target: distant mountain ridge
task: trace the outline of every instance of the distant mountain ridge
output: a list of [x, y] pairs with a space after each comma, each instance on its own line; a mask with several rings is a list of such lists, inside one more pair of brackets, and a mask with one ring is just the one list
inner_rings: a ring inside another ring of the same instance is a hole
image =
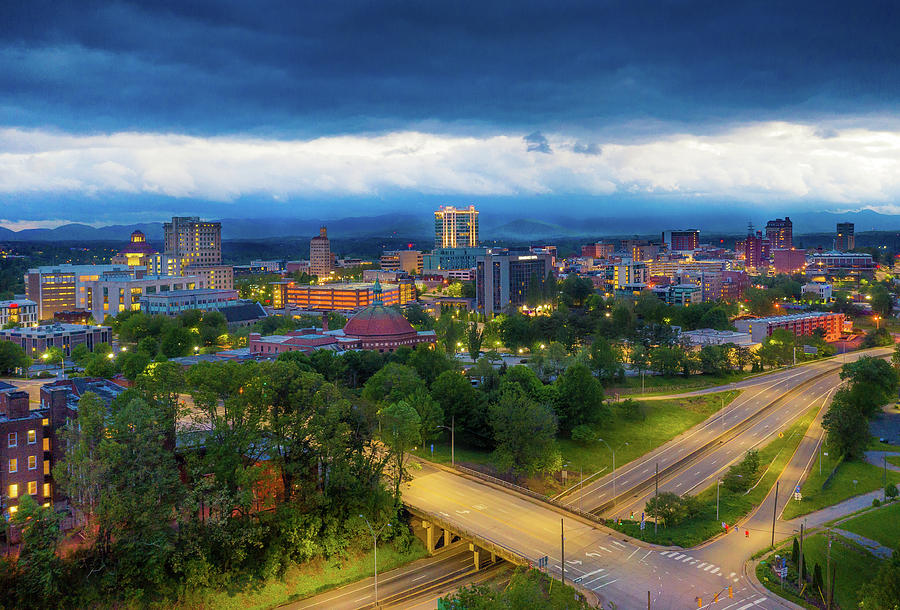
[[[695, 227], [707, 234], [739, 236], [746, 233], [748, 221], [753, 221], [756, 229], [763, 230], [766, 221], [776, 215], [753, 211], [754, 218], [748, 218], [744, 211], [736, 210], [731, 214], [693, 211], [655, 213], [635, 216], [512, 218], [507, 214], [493, 214], [483, 211], [480, 217], [480, 237], [484, 240], [597, 237], [639, 235], [646, 236], [659, 235], [663, 230]], [[223, 240], [255, 240], [277, 238], [310, 238], [317, 234], [321, 226], [327, 226], [329, 236], [341, 239], [381, 237], [400, 237], [412, 240], [428, 240], [433, 234], [433, 218], [429, 215], [399, 214], [378, 215], [326, 220], [289, 218], [222, 218]], [[0, 241], [42, 241], [75, 242], [104, 241], [127, 242], [134, 229], [144, 232], [151, 243], [160, 244], [163, 239], [163, 222], [155, 223], [121, 224], [97, 227], [77, 223], [67, 224], [51, 229], [29, 229], [14, 231], [0, 226]], [[833, 233], [837, 222], [854, 222], [858, 233], [869, 231], [900, 231], [900, 215], [886, 215], [868, 209], [854, 212], [788, 212], [794, 224], [794, 235]]]

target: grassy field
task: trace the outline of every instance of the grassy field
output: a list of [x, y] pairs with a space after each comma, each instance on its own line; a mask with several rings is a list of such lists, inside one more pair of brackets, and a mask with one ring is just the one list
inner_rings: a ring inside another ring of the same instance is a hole
[[[858, 608], [858, 594], [861, 587], [875, 576], [881, 561], [858, 544], [834, 534], [831, 549], [831, 565], [836, 566], [835, 599], [841, 608]], [[817, 534], [804, 539], [804, 557], [811, 573], [816, 563], [820, 565], [824, 576], [828, 549], [828, 538], [826, 534]]]
[[765, 471], [755, 488], [748, 493], [741, 492], [733, 493], [722, 487], [720, 491], [719, 506], [719, 519], [716, 518], [716, 489], [714, 484], [699, 494], [698, 498], [702, 506], [700, 515], [696, 518], [676, 526], [659, 528], [658, 534], [654, 537], [652, 528], [646, 528], [642, 536], [639, 527], [639, 522], [624, 521], [615, 528], [634, 537], [658, 544], [688, 547], [698, 544], [716, 535], [721, 532], [721, 521], [732, 524], [749, 513], [762, 502], [789, 461], [815, 416], [819, 407], [812, 408], [787, 429], [781, 438], [777, 438], [759, 450], [760, 470]]
[[[664, 393], [673, 393], [708, 388], [738, 382], [754, 374], [748, 371], [726, 375], [693, 375], [689, 377], [679, 376], [672, 377], [646, 374], [644, 378], [644, 388], [645, 394], [650, 395]], [[606, 390], [608, 395], [612, 395], [616, 393], [636, 397], [640, 395], [642, 383], [640, 376], [628, 376], [623, 382]]]
[[[204, 590], [192, 592], [189, 597], [173, 607], [183, 609], [216, 608], [226, 610], [264, 610], [315, 595], [334, 588], [371, 576], [373, 568], [373, 551], [359, 552], [346, 559], [320, 559], [290, 567], [283, 580], [275, 579], [257, 583], [240, 591], [216, 591]], [[424, 545], [416, 538], [409, 552], [401, 552], [391, 544], [379, 545], [378, 560], [379, 575], [427, 555]]]
[[[822, 456], [822, 466], [820, 475], [818, 460], [814, 463], [811, 473], [801, 488], [803, 498], [799, 503], [792, 500], [784, 510], [783, 519], [789, 519], [816, 511], [855, 496], [883, 488], [883, 476], [884, 472], [882, 468], [862, 461], [844, 461], [838, 465], [839, 459], [833, 451], [827, 456]], [[900, 472], [887, 470], [887, 478], [888, 482], [900, 483]], [[821, 488], [836, 464], [838, 470], [826, 489]]]
[[[616, 450], [616, 468], [620, 467], [661, 445], [708, 418], [736, 398], [739, 392], [729, 391], [709, 395], [644, 402], [646, 416], [644, 420], [628, 421], [616, 413], [609, 424], [598, 426], [595, 431], [597, 438], [602, 438]], [[568, 439], [560, 438], [557, 443], [569, 472], [569, 485], [575, 483], [583, 471], [585, 477], [598, 471], [612, 472], [612, 454], [605, 444], [598, 442], [585, 446]], [[412, 452], [416, 455], [443, 464], [450, 464], [450, 449], [446, 438], [439, 443], [435, 441], [433, 455], [430, 445]], [[491, 453], [462, 447], [456, 445], [456, 463], [491, 464]], [[550, 491], [555, 491], [557, 487], [551, 487]]]
[[888, 463], [896, 466], [900, 466], [900, 456], [887, 456], [886, 458]]
[[898, 548], [900, 544], [900, 503], [895, 502], [881, 508], [871, 510], [849, 520], [840, 523], [837, 527], [860, 535], [880, 543], [892, 549]]

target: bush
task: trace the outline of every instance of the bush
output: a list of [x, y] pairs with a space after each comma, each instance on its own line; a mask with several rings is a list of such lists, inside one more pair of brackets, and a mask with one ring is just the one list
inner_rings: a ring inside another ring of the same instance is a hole
[[572, 440], [580, 444], [585, 445], [591, 444], [592, 442], [596, 441], [596, 435], [591, 426], [584, 424], [577, 426], [572, 430], [571, 435]]
[[619, 403], [618, 407], [623, 418], [630, 421], [642, 421], [646, 419], [646, 409], [644, 404], [629, 398]]
[[893, 483], [889, 483], [884, 489], [886, 498], [890, 499], [892, 502], [898, 495], [898, 490], [897, 486]]
[[741, 462], [731, 466], [726, 474], [723, 478], [723, 483], [727, 490], [735, 493], [748, 490], [752, 485], [759, 468], [760, 462], [757, 450], [749, 450]]
[[879, 499], [877, 498], [873, 498], [872, 505], [874, 507], [880, 507], [881, 505], [881, 503]]

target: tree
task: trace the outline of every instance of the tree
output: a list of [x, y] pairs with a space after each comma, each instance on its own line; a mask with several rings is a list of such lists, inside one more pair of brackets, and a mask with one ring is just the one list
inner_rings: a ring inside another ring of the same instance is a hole
[[556, 418], [549, 408], [534, 401], [524, 391], [512, 384], [502, 391], [498, 402], [489, 407], [489, 420], [496, 446], [494, 454], [499, 468], [521, 475], [552, 471], [561, 464], [561, 459], [555, 445], [555, 437], [557, 430]]
[[438, 338], [447, 353], [450, 354], [457, 352], [458, 344], [461, 342], [465, 332], [465, 325], [449, 313], [444, 313], [438, 319], [435, 325], [435, 331]]
[[100, 458], [99, 447], [106, 434], [106, 423], [107, 407], [97, 395], [86, 391], [79, 401], [77, 419], [70, 421], [60, 433], [60, 443], [64, 451], [64, 458], [54, 466], [53, 477], [74, 508], [92, 520], [98, 504], [105, 476], [103, 463]]
[[21, 528], [23, 544], [18, 559], [18, 566], [21, 571], [20, 607], [46, 607], [55, 606], [61, 596], [62, 574], [62, 562], [56, 551], [62, 536], [60, 526], [61, 516], [49, 507], [43, 508], [27, 493], [20, 499], [18, 510], [12, 518], [11, 524]]
[[481, 349], [484, 339], [484, 332], [478, 326], [477, 322], [471, 322], [468, 327], [466, 335], [466, 341], [470, 359], [474, 362], [477, 360], [481, 353]]
[[898, 372], [881, 358], [863, 357], [853, 362], [843, 365], [840, 376], [842, 380], [849, 382], [849, 394], [847, 398], [858, 407], [865, 416], [871, 416], [884, 404], [892, 400], [896, 395], [898, 383]]
[[852, 458], [861, 455], [869, 441], [869, 433], [868, 422], [865, 416], [849, 397], [851, 392], [846, 388], [842, 388], [835, 393], [832, 402], [822, 420], [822, 425], [827, 434], [827, 443], [847, 458]]
[[570, 431], [575, 427], [582, 424], [594, 424], [609, 416], [609, 411], [604, 402], [604, 396], [602, 385], [592, 374], [589, 368], [581, 363], [575, 363], [556, 379], [555, 385], [557, 389], [556, 404], [560, 430]]
[[700, 368], [704, 374], [717, 375], [723, 375], [729, 371], [728, 353], [725, 346], [717, 345], [706, 345], [700, 348], [699, 354]]
[[873, 579], [863, 585], [860, 591], [860, 607], [882, 610], [897, 610], [900, 597], [900, 548], [893, 550], [890, 560], [881, 563], [877, 573]]
[[487, 425], [485, 409], [479, 391], [473, 387], [469, 379], [455, 371], [446, 371], [439, 375], [431, 387], [431, 394], [441, 407], [444, 415], [444, 425], [455, 423], [457, 439], [462, 435], [466, 436], [467, 443], [483, 446], [491, 439], [487, 435]]
[[764, 364], [775, 365], [787, 365], [793, 361], [794, 349], [796, 345], [796, 336], [792, 333], [784, 329], [776, 329], [764, 341], [758, 352], [759, 357]]
[[672, 492], [663, 492], [647, 501], [645, 508], [647, 515], [663, 522], [665, 526], [678, 524], [685, 518], [686, 514], [685, 508], [681, 498], [676, 494]]
[[0, 340], [0, 374], [7, 374], [11, 373], [17, 368], [27, 368], [31, 363], [31, 359], [26, 356], [24, 350], [16, 344], [10, 341], [4, 340]]
[[871, 297], [870, 304], [874, 312], [884, 318], [890, 316], [893, 310], [893, 297], [883, 285], [879, 284], [872, 287], [869, 296]]
[[622, 354], [621, 350], [617, 345], [613, 345], [609, 340], [601, 336], [596, 336], [591, 344], [590, 357], [591, 367], [597, 372], [599, 380], [606, 385], [624, 379], [624, 368], [622, 364]]
[[227, 321], [225, 317], [221, 312], [215, 311], [208, 311], [203, 313], [202, 317], [197, 325], [201, 345], [211, 346], [218, 344], [221, 336], [227, 334]]
[[677, 375], [680, 369], [681, 354], [679, 349], [666, 347], [657, 347], [650, 350], [650, 368], [663, 376], [673, 376]]
[[166, 331], [161, 340], [160, 345], [161, 352], [168, 358], [182, 357], [189, 354], [194, 343], [190, 333], [187, 329], [177, 326], [172, 326]]
[[420, 434], [421, 426], [421, 420], [416, 410], [407, 402], [402, 400], [391, 404], [380, 411], [381, 425], [381, 439], [387, 447], [392, 465], [393, 488], [395, 500], [400, 502], [400, 487], [406, 476], [406, 463], [408, 452], [423, 441]]
[[890, 483], [885, 486], [885, 497], [893, 501], [898, 495], [898, 488], [894, 483]]
[[757, 450], [749, 450], [745, 455], [741, 462], [730, 466], [723, 478], [722, 481], [726, 489], [735, 493], [748, 490], [754, 483], [759, 469], [760, 459]]
[[418, 389], [425, 389], [425, 384], [412, 367], [392, 362], [386, 365], [371, 377], [365, 384], [361, 395], [369, 401], [377, 403], [389, 403], [398, 402], [406, 399]]
[[85, 365], [85, 374], [92, 377], [111, 378], [116, 375], [116, 364], [113, 359], [101, 353], [93, 353], [88, 358]]
[[435, 349], [431, 345], [422, 343], [418, 345], [412, 352], [407, 362], [407, 364], [413, 368], [421, 379], [429, 386], [444, 371], [456, 369], [458, 365], [457, 361], [449, 356], [445, 353]]
[[73, 347], [71, 351], [70, 357], [73, 362], [79, 366], [84, 367], [91, 354], [86, 344], [81, 343]]
[[439, 426], [444, 422], [444, 413], [439, 403], [433, 399], [431, 395], [423, 388], [418, 388], [406, 399], [416, 410], [420, 419], [420, 435], [423, 443], [430, 441], [439, 436], [440, 432]]
[[534, 336], [529, 318], [519, 313], [514, 313], [504, 318], [501, 322], [499, 330], [500, 337], [504, 345], [510, 350], [515, 352], [520, 348], [530, 345], [534, 340]]

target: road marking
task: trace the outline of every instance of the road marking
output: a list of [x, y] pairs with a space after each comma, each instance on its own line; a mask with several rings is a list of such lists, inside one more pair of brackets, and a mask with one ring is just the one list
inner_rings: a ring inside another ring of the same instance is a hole
[[609, 549], [605, 547], [601, 546], [598, 545], [600, 549], [609, 553], [611, 553], [613, 552]]
[[687, 556], [682, 560], [680, 560], [684, 563], [686, 563], [692, 560], [693, 560], [693, 558], [689, 556]]
[[588, 557], [603, 557], [603, 555], [599, 553], [586, 553], [585, 555]]
[[597, 587], [595, 588], [597, 589], [602, 588], [617, 581], [619, 579], [614, 579], [614, 580], [604, 583], [604, 584]]
[[607, 571], [605, 569], [601, 568], [585, 574], [581, 576], [574, 579], [574, 582], [579, 583], [585, 579], [596, 574]]
[[416, 581], [426, 577], [429, 576], [426, 574], [424, 574], [415, 578], [411, 579], [412, 581]]
[[709, 565], [705, 568], [704, 567], [704, 571], [709, 571], [715, 566]]
[[713, 569], [711, 573], [716, 574], [718, 574], [720, 572], [720, 568], [719, 567], [715, 567], [715, 569]]
[[625, 545], [617, 541], [612, 541], [612, 543], [621, 547], [625, 548]]
[[728, 578], [732, 578], [736, 576], [736, 574], [735, 572], [731, 572], [728, 577]]
[[644, 561], [653, 551], [651, 550], [649, 551], [648, 551], [646, 555], [640, 560], [638, 561], [640, 562]]
[[672, 557], [673, 559], [678, 560], [686, 556], [683, 554], [677, 554]]
[[477, 510], [486, 510], [487, 508], [488, 507], [482, 504], [475, 504], [477, 505], [473, 505], [473, 508]]
[[463, 515], [468, 514], [471, 512], [468, 510], [456, 510], [455, 512], [458, 514]]
[[566, 560], [567, 565], [568, 564], [577, 565], [581, 565], [583, 562], [580, 560]]
[[639, 548], [635, 548], [635, 549], [628, 557], [625, 561], [626, 561], [630, 560], [632, 556], [638, 552]]
[[702, 569], [704, 566], [708, 565], [705, 561], [697, 566], [698, 569]]

